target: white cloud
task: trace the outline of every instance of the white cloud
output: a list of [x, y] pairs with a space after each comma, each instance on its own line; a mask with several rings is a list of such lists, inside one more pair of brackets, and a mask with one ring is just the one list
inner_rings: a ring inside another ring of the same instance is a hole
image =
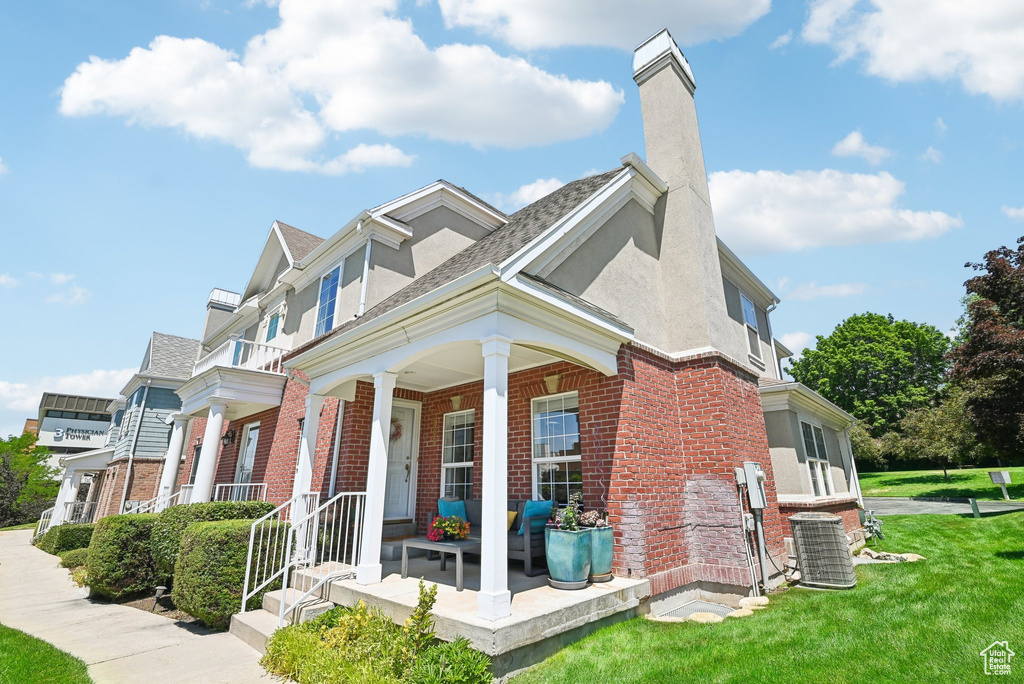
[[816, 282], [801, 283], [785, 294], [785, 299], [797, 301], [808, 301], [824, 297], [845, 297], [863, 293], [867, 288], [867, 283], [845, 283], [819, 286]]
[[997, 100], [1024, 100], [1024, 6], [1014, 1], [969, 3], [962, 0], [873, 0], [869, 3], [852, 0], [813, 0], [801, 36], [810, 43], [829, 44], [836, 52], [838, 63], [863, 55], [866, 72], [895, 82], [958, 78], [967, 92], [985, 94]]
[[787, 333], [780, 336], [779, 340], [785, 347], [794, 352], [794, 356], [788, 358], [791, 362], [800, 358], [802, 351], [808, 347], [814, 339], [811, 334], [801, 331], [795, 331], [797, 332]]
[[790, 30], [785, 33], [778, 36], [769, 46], [770, 49], [779, 49], [789, 44], [793, 37], [793, 31]]
[[540, 179], [522, 186], [508, 194], [497, 193], [494, 197], [495, 205], [509, 211], [513, 211], [532, 203], [540, 199], [563, 186], [563, 182], [556, 178]]
[[963, 224], [961, 219], [939, 211], [914, 211], [900, 208], [896, 202], [905, 191], [905, 184], [885, 171], [875, 174], [853, 174], [831, 169], [819, 171], [798, 171], [791, 174], [775, 170], [714, 172], [709, 176], [709, 183], [718, 234], [731, 245], [744, 252], [798, 250], [816, 247], [919, 240], [937, 237]]
[[832, 156], [845, 157], [852, 156], [861, 158], [873, 165], [879, 164], [891, 155], [891, 151], [885, 147], [868, 144], [859, 130], [852, 132], [835, 144], [831, 151]]
[[61, 304], [67, 306], [76, 306], [82, 304], [88, 300], [92, 293], [86, 288], [77, 285], [73, 285], [67, 289], [53, 294], [46, 299], [46, 303], [52, 303]]
[[1024, 221], [1024, 206], [1017, 208], [1005, 205], [1003, 205], [1001, 209], [1002, 213], [1013, 220], [1018, 221]]
[[11, 288], [16, 287], [19, 283], [18, 279], [3, 272], [0, 276], [0, 287], [7, 288]]
[[50, 282], [57, 285], [61, 285], [66, 283], [70, 281], [75, 278], [75, 274], [55, 273], [50, 273]]
[[127, 118], [128, 122], [180, 129], [197, 138], [216, 140], [243, 149], [254, 167], [339, 174], [374, 166], [407, 166], [413, 158], [391, 145], [358, 145], [334, 159], [322, 158], [329, 132], [375, 131], [385, 136], [418, 135], [477, 146], [522, 147], [587, 136], [608, 126], [624, 101], [624, 94], [605, 81], [572, 80], [543, 70], [518, 57], [504, 57], [485, 45], [452, 44], [429, 48], [415, 32], [412, 22], [396, 15], [400, 0], [281, 0], [279, 26], [252, 38], [241, 56], [204, 40], [157, 36], [147, 48], [136, 47], [122, 60], [93, 58], [79, 66], [62, 87], [60, 111], [67, 116], [106, 114]]
[[559, 0], [555, 3], [548, 0], [438, 0], [447, 27], [467, 27], [498, 38], [519, 49], [529, 49], [574, 46], [604, 46], [630, 50], [664, 27], [669, 27], [675, 39], [682, 44], [693, 44], [735, 36], [770, 10], [771, 0], [691, 0], [687, 2], [665, 2], [661, 0]]
[[939, 135], [944, 135], [948, 130], [948, 126], [944, 121], [942, 117], [937, 117], [934, 123], [935, 128]]
[[929, 146], [919, 158], [923, 161], [927, 161], [936, 164], [938, 164], [942, 162], [944, 158], [944, 154], [939, 150], [932, 146]]
[[8, 173], [9, 169], [3, 162], [2, 157], [0, 157], [0, 176], [4, 175], [4, 174]]
[[85, 373], [62, 376], [49, 376], [22, 382], [9, 382], [0, 380], [0, 420], [5, 424], [0, 431], [0, 435], [20, 434], [25, 419], [36, 416], [42, 393], [52, 392], [115, 398], [137, 369], [130, 368], [119, 370], [96, 370]]

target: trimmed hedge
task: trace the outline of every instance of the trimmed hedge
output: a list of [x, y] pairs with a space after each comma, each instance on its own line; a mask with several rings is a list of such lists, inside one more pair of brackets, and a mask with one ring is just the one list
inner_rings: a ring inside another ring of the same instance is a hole
[[[196, 523], [187, 528], [181, 540], [180, 549], [174, 571], [175, 580], [172, 590], [172, 599], [176, 607], [197, 618], [212, 629], [227, 629], [232, 615], [240, 612], [252, 520], [228, 520]], [[280, 586], [279, 580], [265, 588], [248, 601], [247, 610], [255, 609], [261, 606], [263, 594]], [[286, 523], [267, 523], [268, 537], [278, 537], [273, 532], [277, 525], [286, 525]]]
[[63, 524], [51, 528], [36, 542], [36, 546], [47, 553], [54, 555], [59, 555], [66, 551], [77, 549], [88, 548], [95, 528], [95, 524], [89, 523], [87, 524]]
[[239, 502], [210, 502], [173, 506], [160, 513], [151, 539], [152, 554], [157, 567], [163, 574], [170, 575], [175, 572], [175, 567], [183, 534], [190, 525], [199, 522], [245, 519], [256, 520], [276, 508], [272, 503], [263, 501], [241, 501]]
[[87, 565], [89, 551], [88, 547], [66, 551], [60, 554], [61, 562], [61, 566], [68, 569], [72, 569]]
[[158, 516], [154, 514], [125, 514], [106, 517], [96, 523], [87, 561], [88, 571], [87, 583], [93, 593], [113, 600], [117, 600], [152, 591], [162, 580], [154, 565], [150, 549], [151, 535]]

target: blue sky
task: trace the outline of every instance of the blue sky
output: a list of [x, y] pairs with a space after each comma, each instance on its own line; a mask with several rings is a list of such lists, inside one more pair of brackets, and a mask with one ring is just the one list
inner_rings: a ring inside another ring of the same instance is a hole
[[285, 0], [281, 4], [232, 0], [177, 0], [160, 3], [3, 3], [0, 11], [0, 202], [5, 223], [0, 261], [0, 302], [7, 324], [0, 345], [0, 434], [19, 431], [44, 390], [113, 393], [138, 365], [151, 331], [198, 337], [210, 288], [242, 289], [272, 221], [279, 219], [326, 237], [358, 212], [439, 178], [449, 179], [509, 210], [564, 181], [617, 166], [621, 155], [644, 148], [637, 92], [631, 78], [631, 48], [666, 25], [679, 41], [695, 72], [702, 138], [719, 233], [784, 300], [772, 319], [775, 335], [798, 347], [855, 312], [877, 311], [950, 329], [959, 313], [965, 262], [1024, 233], [1024, 8], [1011, 1], [968, 7], [955, 0], [816, 0], [808, 4], [747, 0], [690, 3], [522, 0], [513, 11], [497, 0]]

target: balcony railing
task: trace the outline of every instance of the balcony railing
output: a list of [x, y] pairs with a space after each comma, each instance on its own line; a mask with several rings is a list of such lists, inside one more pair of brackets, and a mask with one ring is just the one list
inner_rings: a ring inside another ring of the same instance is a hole
[[287, 350], [255, 342], [233, 338], [227, 341], [199, 360], [194, 365], [193, 376], [198, 375], [214, 367], [236, 368], [268, 372], [278, 374], [284, 374], [283, 357]]
[[63, 519], [65, 523], [76, 524], [89, 523], [93, 522], [97, 508], [97, 502], [65, 502], [65, 506]]
[[266, 499], [267, 487], [267, 483], [235, 483], [231, 484], [216, 484], [213, 501], [262, 501]]

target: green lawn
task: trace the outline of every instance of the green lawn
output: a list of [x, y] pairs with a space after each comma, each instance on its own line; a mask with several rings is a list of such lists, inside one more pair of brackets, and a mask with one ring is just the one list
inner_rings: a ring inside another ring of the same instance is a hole
[[36, 522], [32, 522], [3, 528], [0, 528], [0, 532], [7, 531], [21, 530], [30, 529], [35, 529], [38, 523]]
[[[990, 481], [989, 472], [998, 468], [949, 470], [950, 482], [945, 482], [942, 471], [895, 471], [859, 474], [859, 478], [864, 496], [937, 497], [971, 497], [983, 500], [1002, 500], [1001, 488]], [[1024, 467], [1004, 468], [1010, 472], [1012, 484], [1007, 486], [1012, 499], [1024, 499]]]
[[[921, 553], [929, 559], [919, 563], [858, 566], [858, 587], [845, 591], [791, 590], [773, 598], [771, 607], [751, 617], [712, 625], [689, 623], [658, 623], [638, 618], [606, 628], [572, 645], [513, 681], [517, 684], [556, 682], [892, 682], [983, 681], [981, 651], [994, 641], [1008, 640], [1011, 649], [1024, 654], [1024, 582], [1024, 511], [978, 519], [947, 515], [890, 516], [885, 518], [886, 550]], [[1018, 680], [1024, 669], [1023, 657], [1011, 663]]]
[[83, 662], [45, 642], [20, 631], [0, 625], [0, 682], [24, 684], [88, 684], [92, 681]]

